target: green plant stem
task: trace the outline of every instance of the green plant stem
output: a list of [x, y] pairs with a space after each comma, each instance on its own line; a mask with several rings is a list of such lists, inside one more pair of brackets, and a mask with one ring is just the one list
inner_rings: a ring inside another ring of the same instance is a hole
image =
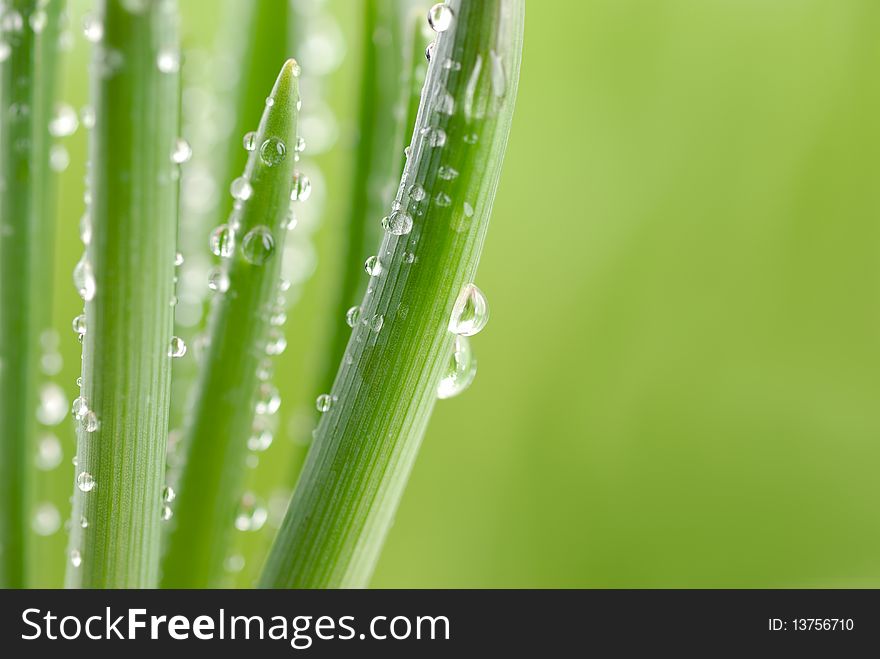
[[[30, 480], [40, 354], [40, 334], [50, 325], [54, 205], [54, 179], [49, 166], [50, 138], [48, 128], [54, 102], [58, 50], [57, 35], [63, 0], [53, 0], [44, 4], [31, 0], [14, 0], [5, 6], [9, 19], [14, 11], [20, 20], [19, 29], [0, 33], [0, 46], [9, 51], [0, 65], [0, 587], [24, 587], [27, 582], [28, 543], [31, 490]], [[34, 30], [31, 25], [43, 23], [40, 30]]]
[[[294, 169], [294, 146], [296, 141], [299, 94], [297, 78], [300, 66], [289, 59], [280, 72], [256, 134], [256, 149], [249, 154], [244, 176], [252, 186], [253, 194], [235, 214], [241, 223], [236, 233], [234, 253], [227, 263], [228, 291], [216, 299], [209, 327], [210, 339], [186, 430], [187, 459], [181, 479], [173, 529], [163, 567], [163, 587], [211, 587], [219, 583], [241, 493], [247, 448], [258, 400], [265, 400], [274, 387], [257, 376], [262, 361], [266, 359], [266, 346], [279, 289], [281, 263]], [[264, 264], [246, 258], [249, 233], [261, 225], [271, 232], [274, 247]], [[287, 152], [274, 166], [267, 165], [260, 154], [269, 139], [281, 139]]]
[[[362, 322], [355, 327], [332, 390], [335, 402], [322, 418], [287, 513], [260, 580], [263, 587], [362, 587], [367, 585], [401, 497], [436, 399], [436, 388], [446, 370], [454, 339], [448, 328], [453, 305], [465, 285], [473, 280], [489, 219], [511, 121], [519, 69], [525, 0], [458, 0], [447, 3], [456, 16], [449, 29], [438, 36], [414, 132], [410, 158], [399, 187], [396, 203], [414, 218], [411, 234], [384, 236], [381, 247], [382, 273], [372, 279], [362, 304]], [[454, 168], [458, 175], [451, 179], [440, 176], [440, 167]], [[410, 194], [415, 185], [426, 194]]]
[[169, 72], [159, 71], [160, 55], [178, 57], [177, 8], [175, 1], [151, 2], [130, 11], [125, 0], [101, 0], [96, 18], [103, 24], [103, 38], [94, 47], [91, 72], [96, 123], [90, 138], [91, 237], [85, 254], [94, 274], [95, 292], [93, 299], [85, 299], [87, 330], [83, 342], [82, 397], [96, 417], [98, 428], [90, 433], [83, 418], [78, 429], [77, 478], [89, 473], [96, 485], [88, 492], [76, 487], [67, 578], [68, 586], [93, 588], [156, 587], [158, 580], [160, 526], [169, 405], [173, 312], [172, 303], [177, 224], [177, 165], [170, 159], [178, 134], [179, 75], [173, 66]]

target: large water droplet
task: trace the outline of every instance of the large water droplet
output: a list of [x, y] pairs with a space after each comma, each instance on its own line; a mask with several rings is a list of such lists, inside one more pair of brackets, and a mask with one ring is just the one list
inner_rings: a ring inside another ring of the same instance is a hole
[[290, 197], [291, 201], [299, 201], [304, 202], [311, 196], [311, 182], [308, 176], [298, 171], [294, 173], [291, 193]]
[[454, 14], [452, 9], [444, 3], [439, 3], [432, 6], [428, 13], [428, 23], [434, 32], [441, 33], [447, 30], [452, 24], [454, 18]]
[[365, 262], [364, 268], [367, 274], [371, 276], [379, 276], [382, 271], [382, 264], [378, 256], [369, 256]]
[[234, 254], [235, 240], [234, 230], [226, 224], [221, 224], [211, 233], [209, 241], [209, 246], [212, 253], [216, 256], [223, 258], [229, 258]]
[[77, 488], [82, 492], [87, 493], [93, 490], [96, 484], [93, 476], [87, 472], [82, 472], [77, 475], [76, 482]]
[[246, 201], [253, 195], [253, 189], [248, 179], [242, 176], [233, 180], [230, 186], [230, 192], [232, 197], [241, 201]]
[[82, 563], [82, 556], [80, 550], [74, 549], [69, 552], [69, 557], [71, 565], [75, 568], [79, 568]]
[[319, 412], [324, 413], [330, 410], [332, 406], [334, 401], [332, 396], [328, 394], [322, 394], [317, 397], [316, 402], [316, 407]]
[[172, 486], [167, 485], [163, 488], [162, 497], [163, 502], [168, 503], [172, 502], [176, 497], [176, 493]]
[[74, 332], [79, 335], [84, 335], [87, 331], [87, 327], [86, 318], [85, 314], [80, 314], [74, 318], [72, 322], [72, 327]]
[[426, 194], [424, 188], [417, 184], [415, 184], [409, 187], [409, 195], [413, 201], [419, 202], [425, 199]]
[[248, 131], [243, 137], [243, 146], [246, 151], [250, 152], [256, 150], [256, 143], [257, 133], [254, 131]]
[[260, 148], [260, 158], [265, 165], [269, 167], [273, 167], [282, 162], [286, 154], [286, 145], [281, 139], [273, 136], [264, 141]]
[[81, 298], [85, 301], [90, 301], [94, 298], [96, 291], [96, 284], [91, 265], [85, 254], [84, 254], [75, 267], [73, 273], [73, 278], [74, 284]]
[[487, 300], [481, 290], [473, 284], [469, 283], [463, 287], [453, 307], [449, 323], [449, 330], [455, 334], [463, 336], [471, 336], [481, 331], [489, 320], [489, 309]]
[[171, 154], [171, 161], [177, 164], [183, 164], [190, 160], [192, 153], [192, 149], [189, 143], [184, 138], [176, 138]]
[[413, 220], [410, 215], [402, 211], [398, 210], [393, 212], [388, 216], [382, 219], [381, 223], [385, 231], [394, 235], [406, 235], [412, 230]]
[[262, 528], [266, 521], [267, 517], [267, 510], [260, 499], [251, 492], [246, 492], [241, 499], [235, 519], [235, 528], [241, 531], [257, 531]]
[[275, 246], [275, 241], [271, 231], [268, 227], [260, 225], [251, 229], [245, 236], [242, 242], [242, 252], [245, 259], [249, 262], [255, 265], [261, 265], [265, 263], [274, 252]]
[[185, 342], [181, 337], [173, 336], [171, 340], [168, 352], [168, 356], [172, 358], [181, 358], [187, 353], [187, 347]]
[[461, 393], [471, 384], [476, 374], [476, 361], [473, 356], [469, 341], [466, 336], [456, 336], [452, 354], [447, 365], [446, 371], [437, 388], [437, 398], [442, 399], [448, 399]]

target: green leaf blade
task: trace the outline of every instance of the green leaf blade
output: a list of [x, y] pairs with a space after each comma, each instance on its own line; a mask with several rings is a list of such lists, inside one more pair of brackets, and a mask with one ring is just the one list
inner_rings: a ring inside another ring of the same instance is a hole
[[452, 27], [438, 36], [422, 97], [408, 163], [396, 198], [401, 210], [412, 215], [413, 229], [407, 236], [385, 235], [378, 255], [383, 265], [382, 273], [372, 278], [361, 306], [361, 320], [354, 329], [331, 393], [335, 403], [323, 416], [288, 511], [260, 581], [263, 587], [361, 587], [367, 584], [400, 499], [435, 402], [437, 386], [445, 371], [455, 336], [448, 331], [451, 310], [463, 287], [474, 279], [500, 173], [514, 105], [522, 44], [524, 4], [523, 0], [461, 1], [448, 3], [455, 16]]

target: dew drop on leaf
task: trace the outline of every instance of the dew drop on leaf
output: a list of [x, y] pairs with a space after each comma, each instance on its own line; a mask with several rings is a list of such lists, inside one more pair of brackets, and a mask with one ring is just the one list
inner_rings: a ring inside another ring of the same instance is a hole
[[260, 159], [267, 167], [274, 167], [283, 161], [287, 151], [285, 143], [280, 139], [273, 136], [264, 141], [260, 148]]
[[192, 156], [192, 149], [189, 143], [184, 138], [176, 138], [171, 154], [171, 160], [176, 164], [182, 164], [188, 162]]
[[453, 350], [446, 368], [446, 371], [437, 388], [437, 398], [442, 399], [448, 399], [461, 393], [471, 384], [476, 374], [476, 361], [473, 356], [469, 341], [466, 336], [456, 336], [454, 341]]
[[243, 145], [245, 150], [249, 152], [255, 150], [256, 146], [256, 139], [257, 135], [255, 131], [250, 131], [244, 135], [243, 140]]
[[449, 29], [452, 24], [454, 17], [453, 11], [449, 6], [444, 3], [437, 3], [428, 11], [428, 22], [432, 30], [437, 33], [441, 33]]
[[227, 258], [231, 257], [234, 251], [234, 231], [226, 224], [221, 224], [212, 231], [209, 241], [209, 246], [212, 253], [216, 256], [223, 258]]
[[394, 235], [406, 235], [412, 230], [413, 220], [409, 214], [399, 210], [393, 212], [388, 216], [382, 219], [381, 224], [385, 231]]
[[316, 407], [318, 411], [322, 413], [326, 412], [330, 410], [333, 404], [333, 399], [331, 395], [327, 394], [323, 394], [318, 396], [316, 400]]
[[371, 276], [379, 276], [383, 270], [381, 261], [378, 257], [374, 255], [367, 258], [364, 265], [364, 268], [367, 274]]
[[489, 309], [487, 300], [481, 290], [475, 284], [470, 283], [465, 285], [454, 304], [449, 323], [449, 329], [452, 333], [462, 336], [471, 336], [476, 334], [484, 328], [489, 318]]
[[361, 310], [359, 306], [351, 306], [346, 313], [346, 322], [350, 328], [354, 328], [359, 320]]
[[82, 492], [87, 493], [93, 490], [95, 486], [95, 480], [89, 472], [82, 472], [77, 475], [76, 482], [77, 488]]
[[242, 252], [245, 259], [250, 263], [256, 265], [261, 265], [265, 263], [274, 252], [275, 246], [275, 241], [270, 229], [265, 226], [261, 225], [253, 228], [246, 234], [242, 242]]
[[248, 200], [253, 195], [253, 189], [248, 179], [243, 176], [240, 176], [233, 180], [230, 186], [230, 192], [232, 197], [237, 200], [244, 201]]
[[171, 340], [168, 352], [168, 356], [172, 358], [181, 358], [187, 353], [187, 347], [185, 342], [181, 337], [173, 336]]

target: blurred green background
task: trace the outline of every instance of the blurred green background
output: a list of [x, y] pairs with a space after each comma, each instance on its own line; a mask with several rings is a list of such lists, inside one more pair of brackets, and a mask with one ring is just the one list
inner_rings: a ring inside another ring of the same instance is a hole
[[[372, 585], [379, 587], [767, 587], [880, 586], [880, 338], [880, 3], [871, 0], [584, 0], [529, 3], [519, 98], [506, 163], [478, 281], [490, 300], [493, 320], [474, 342], [480, 374], [466, 395], [439, 404]], [[335, 117], [335, 142], [311, 161], [317, 194], [326, 200], [315, 234], [315, 273], [288, 316], [288, 349], [275, 371], [283, 397], [281, 433], [253, 471], [253, 488], [275, 501], [292, 485], [290, 462], [301, 459], [300, 429], [317, 392], [309, 390], [338, 262], [341, 217], [351, 171], [360, 14], [351, 0], [312, 2], [333, 24], [338, 66], [326, 74], [322, 92]], [[58, 380], [73, 399], [80, 348], [68, 326], [82, 306], [69, 277], [81, 250], [76, 231], [82, 205], [86, 134], [82, 129], [66, 142], [72, 165], [62, 174], [55, 316], [65, 362]], [[214, 52], [219, 13], [213, 0], [183, 0], [185, 46], [196, 55]], [[53, 500], [65, 518], [72, 484], [73, 422], [57, 428], [66, 452], [61, 468], [38, 474], [41, 500]], [[87, 103], [87, 45], [77, 31], [66, 65], [65, 99], [77, 108]], [[39, 538], [41, 585], [58, 585], [63, 570], [65, 533]], [[269, 526], [240, 540], [246, 564], [233, 583], [250, 585], [273, 530]], [[73, 1], [72, 22], [77, 27], [90, 2]]]

